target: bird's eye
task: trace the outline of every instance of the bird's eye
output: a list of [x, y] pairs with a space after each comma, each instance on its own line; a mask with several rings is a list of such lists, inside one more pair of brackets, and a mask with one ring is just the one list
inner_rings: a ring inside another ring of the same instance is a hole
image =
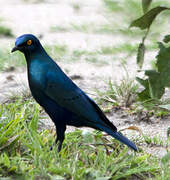
[[28, 40], [27, 43], [27, 45], [31, 45], [32, 44], [32, 40]]

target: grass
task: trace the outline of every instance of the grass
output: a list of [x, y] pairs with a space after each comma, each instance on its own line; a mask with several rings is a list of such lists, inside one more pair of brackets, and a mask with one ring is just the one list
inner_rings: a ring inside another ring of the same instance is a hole
[[135, 29], [131, 30], [132, 29], [128, 28], [128, 25], [124, 26], [124, 28], [116, 23], [114, 22], [109, 22], [111, 23], [97, 25], [94, 23], [85, 23], [79, 24], [71, 23], [68, 25], [63, 25], [57, 26], [59, 25], [51, 26], [50, 28], [50, 32], [64, 33], [69, 32], [78, 32], [92, 34], [98, 34], [115, 35], [123, 35], [128, 36], [126, 35], [133, 37], [138, 37], [142, 35], [144, 33], [137, 29], [133, 30]]
[[14, 36], [11, 29], [10, 28], [3, 25], [2, 24], [1, 22], [5, 20], [1, 17], [0, 18], [0, 36], [11, 37], [13, 37]]
[[47, 45], [46, 44], [45, 49], [50, 56], [53, 57], [58, 60], [63, 60], [61, 59], [65, 57], [63, 56], [67, 56], [69, 52], [68, 51], [68, 47], [65, 45], [53, 45], [55, 46], [49, 45], [51, 46]]
[[113, 47], [114, 46], [105, 46], [101, 47], [101, 50], [99, 52], [102, 54], [107, 54], [105, 55], [110, 54], [124, 53], [133, 54], [137, 52], [137, 49], [138, 45], [136, 44], [134, 45], [130, 43], [122, 43], [124, 44], [117, 45]]
[[[166, 106], [170, 104], [170, 100], [167, 98], [163, 98], [159, 100], [153, 99], [151, 99], [147, 101], [142, 101], [138, 98], [138, 94], [141, 90], [141, 88], [134, 79], [129, 77], [128, 72], [125, 68], [126, 75], [121, 78], [123, 79], [119, 82], [112, 82], [110, 79], [107, 83], [106, 81], [107, 90], [103, 91], [96, 89], [97, 94], [97, 98], [96, 99], [100, 105], [105, 105], [104, 112], [110, 112], [113, 107], [113, 106], [121, 108], [128, 108], [127, 112], [132, 115], [133, 114], [138, 116], [138, 121], [141, 121], [147, 119], [148, 121], [151, 117], [155, 117], [155, 119], [165, 117], [169, 115], [169, 108], [166, 108]], [[165, 106], [165, 108], [161, 108], [164, 107]]]
[[[46, 45], [44, 46], [48, 54], [52, 57], [57, 61], [61, 61], [72, 62], [79, 61], [80, 59], [88, 62], [97, 63], [102, 65], [107, 64], [107, 60], [104, 59], [107, 59], [100, 56], [109, 56], [123, 53], [124, 54], [130, 56], [134, 55], [136, 53], [137, 49], [137, 44], [125, 43], [123, 43], [115, 46], [102, 46], [99, 50], [97, 49], [92, 51], [84, 49], [76, 49], [70, 50], [68, 46], [64, 44], [52, 45]], [[0, 71], [4, 71], [10, 68], [11, 67], [18, 67], [25, 66], [26, 64], [25, 59], [23, 54], [19, 52], [14, 53], [10, 53], [11, 49], [0, 49]], [[157, 49], [157, 44], [151, 43], [153, 44], [151, 44], [147, 46], [147, 50], [151, 51]]]
[[19, 179], [96, 179], [118, 179], [125, 178], [132, 179], [133, 177], [137, 177], [141, 179], [145, 179], [151, 177], [161, 177], [163, 174], [168, 175], [170, 171], [167, 171], [167, 164], [170, 160], [161, 160], [166, 162], [159, 164], [159, 159], [146, 153], [142, 150], [138, 153], [129, 152], [127, 147], [126, 147], [114, 139], [107, 136], [103, 136], [101, 132], [96, 131], [90, 132], [77, 130], [66, 134], [66, 138], [63, 145], [63, 148], [60, 154], [57, 154], [57, 148], [55, 148], [51, 151], [48, 151], [55, 138], [55, 131], [51, 129], [38, 129], [38, 122], [41, 118], [40, 107], [31, 99], [24, 100], [18, 99], [18, 100], [1, 105], [0, 110], [0, 149], [1, 153], [0, 158], [0, 178]]
[[2, 36], [13, 37], [12, 30], [10, 28], [0, 25], [0, 35]]
[[86, 23], [86, 24], [84, 23], [80, 24], [70, 23], [69, 25], [63, 26], [52, 26], [50, 29], [51, 32], [68, 32], [72, 31], [86, 33], [92, 32], [92, 34], [95, 30], [95, 25], [91, 23]]
[[75, 49], [77, 50], [73, 50], [72, 54], [74, 55], [72, 56], [79, 57], [80, 57], [84, 55], [90, 55], [88, 56], [93, 55], [91, 56], [95, 55], [99, 54], [95, 51], [89, 51], [81, 49]]
[[22, 66], [26, 64], [25, 59], [24, 61], [24, 56], [20, 53], [19, 52], [11, 54], [10, 51], [11, 50], [0, 49], [0, 71], [4, 70], [4, 71], [10, 68], [10, 67], [14, 67], [14, 68]]
[[89, 51], [81, 49], [78, 49], [71, 51], [69, 49], [66, 45], [56, 45], [54, 46], [45, 46], [45, 48], [49, 55], [55, 59], [57, 61], [64, 61], [68, 63], [71, 62], [73, 62], [81, 60], [87, 61], [87, 62], [103, 64], [103, 60], [102, 62], [99, 62], [98, 57], [97, 58], [98, 53], [94, 51]]
[[130, 79], [128, 75], [127, 73], [121, 81], [120, 84], [116, 82], [112, 82], [110, 79], [107, 84], [108, 84], [108, 90], [104, 91], [106, 92], [102, 92], [98, 90], [97, 91], [97, 92], [100, 98], [99, 99], [99, 103], [102, 103], [104, 101], [109, 102], [117, 106], [123, 106], [127, 107], [131, 105], [135, 100], [136, 102], [136, 98], [137, 92], [139, 87], [138, 86], [134, 81], [134, 79]]

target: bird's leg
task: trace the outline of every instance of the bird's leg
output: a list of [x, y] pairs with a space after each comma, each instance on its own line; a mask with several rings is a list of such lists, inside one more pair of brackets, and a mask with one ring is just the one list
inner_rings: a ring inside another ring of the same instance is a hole
[[57, 137], [54, 144], [50, 147], [50, 150], [52, 150], [55, 144], [56, 145], [58, 142], [58, 150], [56, 151], [60, 152], [62, 147], [62, 143], [63, 143], [65, 137], [65, 133], [66, 127], [61, 128], [60, 126], [60, 129], [56, 129], [56, 133]]
[[62, 147], [62, 144], [65, 138], [65, 133], [66, 127], [58, 129], [57, 130], [57, 138], [58, 140], [56, 141], [59, 141], [58, 148], [58, 152], [60, 152]]
[[57, 137], [55, 141], [50, 148], [50, 152], [52, 150], [55, 145], [56, 145], [59, 140], [58, 137]]
[[[58, 138], [58, 136], [55, 141], [55, 143], [53, 143], [53, 144], [50, 148], [50, 152], [57, 143], [58, 143], [58, 149], [57, 151], [60, 152], [62, 147], [62, 142], [63, 144], [64, 139], [60, 139], [60, 141]], [[60, 142], [59, 143], [57, 142], [59, 141]]]
[[62, 147], [62, 142], [63, 144], [64, 139], [61, 140], [60, 138], [58, 148], [58, 152], [60, 152]]

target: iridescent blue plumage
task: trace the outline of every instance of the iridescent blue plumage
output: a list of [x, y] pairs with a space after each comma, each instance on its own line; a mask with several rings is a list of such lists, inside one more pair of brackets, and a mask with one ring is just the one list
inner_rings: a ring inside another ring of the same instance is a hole
[[19, 50], [24, 53], [27, 63], [28, 74], [28, 78], [30, 89], [34, 98], [45, 110], [51, 118], [55, 124], [57, 132], [57, 137], [56, 142], [60, 141], [59, 142], [58, 151], [60, 151], [64, 139], [64, 135], [67, 125], [79, 127], [91, 127], [95, 129], [103, 131], [130, 147], [136, 151], [137, 149], [136, 145], [129, 140], [117, 131], [117, 129], [107, 118], [95, 102], [86, 95], [60, 68], [47, 54], [37, 38], [33, 35], [29, 34], [25, 34], [17, 38], [16, 45], [11, 52]]

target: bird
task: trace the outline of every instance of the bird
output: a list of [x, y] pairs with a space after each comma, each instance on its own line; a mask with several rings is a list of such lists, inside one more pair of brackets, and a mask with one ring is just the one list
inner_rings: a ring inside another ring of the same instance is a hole
[[97, 130], [102, 131], [113, 137], [126, 145], [135, 151], [138, 150], [137, 146], [127, 138], [117, 131], [117, 129], [112, 122], [110, 122], [103, 112], [92, 98], [91, 98], [82, 90], [68, 77], [51, 57], [47, 53], [36, 36], [32, 34], [25, 34], [16, 38], [15, 45], [11, 52], [19, 51], [23, 53], [25, 57], [27, 65], [28, 82], [32, 95], [39, 105], [43, 107], [46, 113], [47, 113], [54, 123], [56, 128], [56, 135], [55, 144], [57, 144], [57, 151], [60, 152], [65, 136], [66, 126], [84, 127], [89, 127]]

